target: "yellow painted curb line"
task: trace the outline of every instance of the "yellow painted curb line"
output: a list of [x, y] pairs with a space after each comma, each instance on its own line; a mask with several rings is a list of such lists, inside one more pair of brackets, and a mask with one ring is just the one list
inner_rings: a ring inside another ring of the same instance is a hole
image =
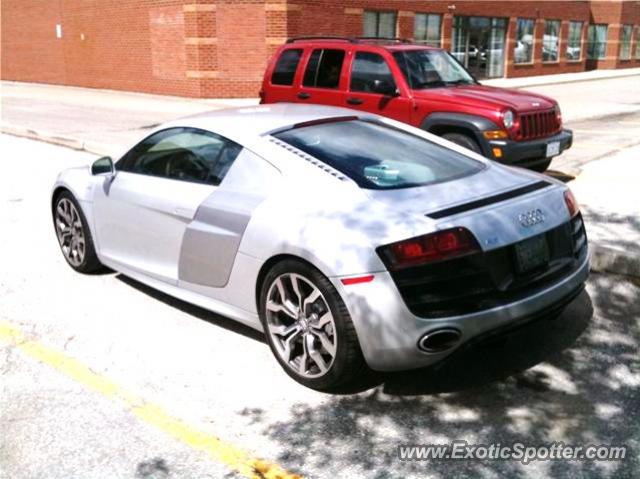
[[251, 479], [302, 479], [300, 475], [288, 473], [276, 464], [254, 457], [248, 452], [194, 427], [177, 418], [173, 417], [160, 407], [129, 393], [106, 377], [92, 371], [79, 361], [37, 341], [28, 340], [22, 331], [8, 322], [0, 320], [0, 340], [13, 345], [27, 356], [51, 367], [86, 387], [114, 401], [123, 403], [133, 414], [146, 423], [153, 426], [193, 449], [205, 452], [210, 458], [225, 465], [245, 477]]

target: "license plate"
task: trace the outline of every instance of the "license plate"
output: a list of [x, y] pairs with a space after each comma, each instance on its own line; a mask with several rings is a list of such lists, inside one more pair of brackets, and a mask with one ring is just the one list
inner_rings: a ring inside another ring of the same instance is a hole
[[551, 157], [556, 156], [560, 154], [560, 144], [559, 140], [554, 142], [548, 143], [546, 146], [546, 157]]
[[517, 268], [519, 273], [525, 273], [535, 269], [548, 263], [549, 259], [549, 251], [545, 235], [544, 234], [530, 238], [519, 243], [515, 244], [516, 260]]

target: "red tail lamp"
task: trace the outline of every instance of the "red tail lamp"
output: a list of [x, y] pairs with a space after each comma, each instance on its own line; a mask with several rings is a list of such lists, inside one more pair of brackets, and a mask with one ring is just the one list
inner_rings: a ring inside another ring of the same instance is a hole
[[470, 231], [465, 228], [458, 227], [417, 237], [380, 247], [378, 251], [388, 268], [395, 270], [461, 256], [481, 251], [477, 241]]
[[564, 193], [564, 197], [565, 203], [569, 212], [570, 218], [575, 217], [579, 212], [579, 206], [577, 201], [571, 190], [567, 189]]

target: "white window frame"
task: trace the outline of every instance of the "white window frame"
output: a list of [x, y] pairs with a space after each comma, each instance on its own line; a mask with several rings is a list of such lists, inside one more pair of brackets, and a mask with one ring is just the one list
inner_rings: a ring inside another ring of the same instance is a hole
[[[562, 49], [561, 41], [562, 21], [558, 19], [545, 19], [543, 34], [543, 40], [542, 45], [543, 43], [542, 61], [543, 63], [554, 64], [560, 62], [560, 53]], [[557, 38], [558, 43], [557, 48], [557, 56], [555, 60], [544, 60], [544, 53], [545, 41], [544, 36], [547, 35], [546, 29], [548, 24], [553, 23], [558, 25]]]
[[[442, 31], [443, 15], [434, 13], [416, 12], [414, 19], [414, 39], [416, 43], [424, 44], [430, 46], [437, 47], [441, 47], [442, 41]], [[428, 33], [429, 19], [433, 17], [438, 18], [438, 36], [437, 41], [432, 39], [428, 39]], [[425, 34], [427, 38], [423, 40], [416, 37], [416, 35], [418, 24], [421, 19], [426, 20], [424, 24]]]
[[[568, 23], [568, 31], [567, 44], [565, 52], [565, 57], [567, 62], [580, 62], [584, 57], [584, 44], [583, 40], [584, 26], [584, 22], [576, 20], [570, 20]], [[580, 49], [580, 56], [576, 59], [572, 59], [568, 57], [569, 49], [573, 47], [571, 40], [571, 29], [572, 25], [579, 25], [579, 30], [578, 45]]]
[[[517, 17], [516, 20], [516, 40], [514, 48], [514, 64], [519, 65], [530, 65], [534, 64], [535, 60], [535, 48], [536, 42], [535, 38], [536, 28], [536, 19], [532, 18], [522, 17]], [[518, 61], [515, 52], [517, 45], [520, 39], [518, 33], [519, 35], [519, 27], [521, 21], [531, 22], [532, 25], [531, 34], [532, 41], [530, 54], [531, 58], [526, 61]]]
[[384, 10], [365, 10], [363, 13], [363, 32], [365, 36], [371, 36], [366, 34], [365, 29], [366, 16], [371, 15], [375, 15], [375, 29], [376, 33], [373, 37], [384, 37], [380, 33], [381, 20], [381, 16], [386, 14], [393, 15], [393, 22], [394, 28], [393, 35], [390, 36], [394, 38], [397, 37], [398, 27], [398, 14], [396, 11]]

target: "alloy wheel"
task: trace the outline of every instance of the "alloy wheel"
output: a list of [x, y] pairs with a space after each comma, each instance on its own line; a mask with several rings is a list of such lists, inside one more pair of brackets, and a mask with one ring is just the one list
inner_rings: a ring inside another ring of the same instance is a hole
[[85, 236], [81, 218], [79, 213], [72, 201], [67, 198], [63, 198], [56, 204], [55, 217], [55, 221], [56, 231], [60, 246], [64, 255], [68, 262], [74, 266], [78, 266], [82, 264], [85, 256]]
[[265, 306], [267, 331], [278, 354], [284, 363], [297, 374], [306, 378], [316, 378], [325, 375], [331, 367], [335, 359], [338, 340], [333, 316], [326, 300], [319, 288], [309, 279], [297, 273], [286, 273], [277, 277], [269, 287]]

